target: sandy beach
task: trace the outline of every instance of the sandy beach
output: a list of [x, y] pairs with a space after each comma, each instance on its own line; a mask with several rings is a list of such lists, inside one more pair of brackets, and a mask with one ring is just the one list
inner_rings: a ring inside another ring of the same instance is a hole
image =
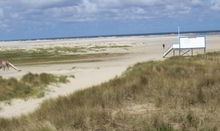
[[[120, 37], [92, 38], [83, 39], [53, 40], [27, 41], [0, 42], [1, 50], [19, 49], [32, 50], [38, 48], [68, 47], [84, 47], [84, 48], [101, 46], [106, 48], [96, 48], [96, 50], [89, 50], [81, 52], [76, 52], [81, 54], [102, 53], [126, 53], [126, 55], [102, 58], [98, 61], [88, 62], [79, 62], [59, 64], [48, 64], [26, 65], [18, 65], [18, 67], [23, 70], [21, 72], [17, 72], [13, 70], [5, 71], [0, 71], [1, 76], [5, 78], [15, 77], [19, 79], [25, 74], [29, 72], [34, 73], [43, 73], [41, 72], [51, 73], [57, 75], [66, 75], [70, 76], [74, 74], [75, 78], [71, 78], [69, 83], [66, 84], [50, 85], [50, 91], [47, 92], [45, 96], [41, 98], [29, 99], [16, 99], [9, 102], [0, 102], [0, 117], [5, 118], [17, 117], [24, 114], [30, 113], [36, 110], [44, 100], [57, 98], [59, 96], [64, 96], [74, 92], [80, 90], [96, 85], [100, 84], [121, 75], [128, 67], [133, 65], [139, 62], [154, 60], [162, 60], [164, 51], [170, 47], [173, 44], [177, 43], [178, 40], [176, 36], [168, 35], [166, 36], [142, 36]], [[211, 35], [207, 37], [207, 52], [220, 51], [220, 35]], [[162, 44], [166, 44], [166, 49], [163, 51]], [[110, 47], [116, 47], [114, 48], [108, 48]]]

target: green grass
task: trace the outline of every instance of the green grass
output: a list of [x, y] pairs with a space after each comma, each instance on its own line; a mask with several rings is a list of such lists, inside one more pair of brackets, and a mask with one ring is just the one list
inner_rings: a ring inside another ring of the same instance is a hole
[[40, 97], [44, 96], [45, 91], [47, 88], [47, 86], [53, 83], [67, 83], [68, 81], [66, 76], [57, 76], [50, 74], [45, 73], [37, 74], [28, 73], [21, 78], [21, 80], [18, 80], [14, 78], [5, 79], [1, 77], [0, 78], [0, 101], [9, 100], [13, 99], [14, 98], [19, 98], [36, 97]]
[[220, 52], [206, 54], [193, 57], [175, 57], [162, 61], [152, 61], [144, 63], [139, 63], [134, 66], [129, 68], [122, 76], [97, 86], [81, 91], [79, 91], [67, 97], [61, 97], [55, 100], [49, 100], [43, 103], [39, 110], [29, 115], [18, 118], [10, 119], [0, 119], [0, 131], [10, 131], [14, 130], [21, 131], [27, 131], [31, 130], [38, 131], [56, 131], [105, 130], [110, 131], [114, 130], [121, 131], [128, 130], [133, 131], [172, 131], [176, 130], [185, 131], [215, 131], [220, 130]]
[[119, 46], [115, 45], [116, 46], [96, 46], [88, 48], [90, 49], [100, 49], [113, 48], [127, 48], [132, 46], [124, 45]]
[[75, 47], [76, 48], [60, 47], [57, 47], [53, 48], [45, 48], [47, 49], [42, 48], [38, 48], [31, 50], [18, 49], [2, 50], [0, 52], [0, 60], [8, 60], [14, 64], [39, 64], [46, 63], [44, 64], [57, 63], [65, 63], [77, 61], [76, 62], [82, 61], [86, 59], [89, 61], [91, 60], [88, 60], [92, 58], [94, 59], [106, 57], [111, 57], [116, 56], [125, 55], [125, 53], [103, 53], [83, 54], [78, 54], [76, 53], [84, 52], [85, 48]]

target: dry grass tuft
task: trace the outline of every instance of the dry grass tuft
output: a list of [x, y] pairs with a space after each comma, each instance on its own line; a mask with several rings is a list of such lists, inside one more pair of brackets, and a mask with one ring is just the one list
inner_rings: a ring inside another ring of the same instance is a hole
[[14, 78], [5, 79], [1, 77], [0, 78], [0, 101], [13, 99], [14, 98], [24, 98], [32, 96], [38, 97], [42, 97], [43, 96], [45, 91], [48, 88], [46, 87], [52, 83], [64, 83], [68, 82], [67, 76], [57, 76], [50, 74], [45, 73], [37, 74], [28, 73], [21, 78], [21, 80], [18, 80]]

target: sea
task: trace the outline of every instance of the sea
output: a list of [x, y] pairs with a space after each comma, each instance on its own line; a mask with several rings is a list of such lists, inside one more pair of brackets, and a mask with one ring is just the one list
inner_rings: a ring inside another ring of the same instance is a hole
[[[149, 33], [133, 34], [126, 34], [110, 35], [103, 35], [89, 36], [85, 36], [69, 37], [63, 37], [47, 38], [42, 38], [26, 39], [22, 39], [6, 40], [0, 40], [0, 42], [4, 42], [17, 41], [33, 41], [50, 40], [57, 40], [74, 39], [80, 39], [91, 38], [95, 38], [112, 37], [122, 37], [139, 36], [153, 36], [172, 35], [176, 35], [179, 33], [177, 32], [162, 32], [158, 33]], [[188, 36], [203, 36], [214, 35], [218, 35], [220, 34], [220, 30], [207, 30], [203, 31], [189, 31], [181, 32], [181, 35]]]

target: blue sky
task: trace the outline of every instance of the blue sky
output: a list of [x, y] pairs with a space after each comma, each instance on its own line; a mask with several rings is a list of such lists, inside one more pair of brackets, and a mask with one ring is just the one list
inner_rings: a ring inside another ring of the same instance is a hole
[[220, 0], [0, 0], [0, 40], [28, 39], [39, 38], [64, 37], [90, 36], [99, 35], [129, 34], [144, 33], [169, 32], [176, 31], [178, 26], [180, 26], [182, 31], [211, 30], [220, 30]]

